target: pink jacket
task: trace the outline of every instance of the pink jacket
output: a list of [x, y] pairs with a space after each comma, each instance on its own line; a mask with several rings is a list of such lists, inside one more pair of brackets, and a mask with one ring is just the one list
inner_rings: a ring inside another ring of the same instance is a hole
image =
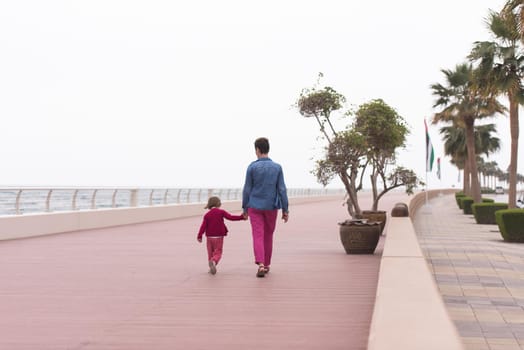
[[227, 235], [228, 230], [224, 222], [224, 218], [232, 221], [236, 221], [243, 220], [243, 215], [233, 215], [222, 209], [214, 207], [209, 210], [204, 216], [197, 238], [201, 239], [204, 233], [208, 236], [214, 237], [225, 236]]

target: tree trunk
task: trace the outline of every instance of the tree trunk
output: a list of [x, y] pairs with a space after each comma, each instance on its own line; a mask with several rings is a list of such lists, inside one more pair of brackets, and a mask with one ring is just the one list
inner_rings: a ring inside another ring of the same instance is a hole
[[463, 176], [463, 193], [468, 196], [472, 195], [471, 194], [470, 184], [470, 180], [469, 163], [467, 157], [466, 158], [464, 163]]
[[350, 187], [350, 182], [346, 175], [342, 173], [338, 175], [343, 183], [346, 190], [347, 200], [346, 202], [347, 208], [348, 213], [351, 218], [355, 218], [355, 216], [353, 204], [354, 197], [352, 196], [351, 185]]
[[517, 171], [518, 149], [519, 128], [518, 113], [518, 104], [510, 94], [510, 123], [511, 145], [511, 150], [509, 170], [509, 180], [508, 203], [508, 208], [516, 208], [516, 203], [517, 193], [516, 189], [517, 185]]
[[475, 148], [474, 123], [474, 118], [467, 117], [465, 118], [466, 132], [466, 142], [469, 166], [471, 178], [471, 189], [470, 194], [474, 201], [474, 203], [481, 203], [481, 197], [480, 186], [477, 167]]
[[344, 185], [348, 196], [347, 203], [348, 208], [348, 212], [352, 219], [359, 218], [361, 214], [361, 210], [358, 201], [356, 186], [354, 179], [359, 173], [352, 174], [351, 178], [345, 173], [339, 173], [339, 176]]
[[377, 175], [373, 169], [373, 173], [370, 177], [371, 182], [372, 186], [372, 194], [373, 200], [372, 209], [370, 210], [376, 211], [378, 207], [378, 198], [377, 179]]
[[358, 168], [355, 172], [355, 170], [351, 170], [351, 175], [352, 175], [350, 179], [351, 189], [351, 195], [354, 199], [353, 206], [354, 210], [354, 214], [356, 218], [360, 218], [360, 217], [362, 213], [361, 209], [359, 205], [356, 184], [358, 173]]
[[320, 119], [316, 114], [315, 116], [315, 120], [316, 118], [317, 122], [319, 125], [320, 130], [324, 135], [329, 144], [331, 144], [331, 140], [328, 133], [327, 133], [323, 124]]

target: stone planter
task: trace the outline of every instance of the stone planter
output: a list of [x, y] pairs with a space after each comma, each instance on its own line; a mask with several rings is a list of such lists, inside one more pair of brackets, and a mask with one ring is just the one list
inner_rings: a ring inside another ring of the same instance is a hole
[[341, 242], [347, 254], [373, 254], [378, 243], [381, 233], [380, 223], [375, 221], [369, 221], [364, 219], [360, 220], [346, 220], [345, 222], [339, 223], [340, 227], [339, 229]]
[[409, 217], [409, 209], [407, 204], [400, 202], [398, 204], [397, 202], [391, 211], [391, 216], [394, 217]]
[[362, 219], [366, 219], [371, 222], [372, 221], [380, 222], [380, 233], [382, 234], [384, 230], [387, 218], [387, 215], [386, 211], [378, 211], [364, 210], [361, 215]]

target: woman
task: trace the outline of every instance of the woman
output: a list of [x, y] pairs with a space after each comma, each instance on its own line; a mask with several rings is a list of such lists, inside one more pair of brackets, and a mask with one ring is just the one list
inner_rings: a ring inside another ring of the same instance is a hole
[[255, 262], [258, 266], [256, 277], [263, 277], [269, 272], [271, 261], [273, 245], [273, 234], [275, 230], [278, 210], [282, 208], [282, 218], [286, 223], [289, 217], [287, 192], [283, 174], [282, 168], [279, 164], [274, 162], [268, 157], [269, 149], [269, 142], [267, 138], [259, 138], [254, 142], [257, 160], [251, 163], [247, 169], [245, 182], [243, 190], [243, 200], [242, 202], [243, 214], [245, 218], [249, 217], [252, 229], [253, 245]]

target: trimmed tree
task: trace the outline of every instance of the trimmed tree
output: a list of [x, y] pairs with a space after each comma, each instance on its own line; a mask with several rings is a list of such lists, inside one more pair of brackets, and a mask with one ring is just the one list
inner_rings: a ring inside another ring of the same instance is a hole
[[[301, 115], [307, 118], [314, 118], [319, 126], [320, 131], [328, 143], [325, 149], [324, 157], [316, 162], [316, 166], [313, 172], [316, 176], [319, 183], [325, 186], [334, 178], [338, 177], [344, 185], [347, 195], [347, 206], [348, 212], [352, 218], [359, 218], [362, 214], [358, 199], [358, 191], [362, 189], [364, 175], [369, 166], [371, 173], [370, 177], [373, 191], [373, 210], [377, 210], [380, 198], [389, 191], [398, 187], [405, 186], [408, 193], [412, 193], [414, 188], [421, 182], [412, 170], [398, 167], [389, 172], [389, 168], [395, 164], [395, 150], [404, 144], [408, 130], [404, 120], [390, 107], [381, 100], [374, 100], [362, 105], [355, 113], [349, 112], [345, 114], [356, 116], [354, 123], [350, 124], [342, 131], [337, 131], [331, 121], [332, 113], [341, 109], [346, 101], [344, 96], [331, 87], [326, 87], [319, 89], [315, 87], [310, 89], [304, 89], [296, 102], [296, 106]], [[379, 130], [381, 124], [383, 130]], [[379, 189], [379, 181], [382, 185]]]
[[367, 152], [366, 156], [370, 165], [370, 178], [373, 196], [372, 210], [377, 212], [379, 200], [388, 192], [396, 187], [406, 186], [406, 192], [412, 194], [414, 189], [418, 183], [416, 174], [411, 170], [399, 166], [395, 167], [396, 150], [401, 147], [404, 147], [406, 138], [409, 132], [406, 122], [398, 113], [381, 99], [376, 99], [366, 103], [362, 104], [356, 112], [354, 124], [355, 129], [365, 137], [367, 146]]

